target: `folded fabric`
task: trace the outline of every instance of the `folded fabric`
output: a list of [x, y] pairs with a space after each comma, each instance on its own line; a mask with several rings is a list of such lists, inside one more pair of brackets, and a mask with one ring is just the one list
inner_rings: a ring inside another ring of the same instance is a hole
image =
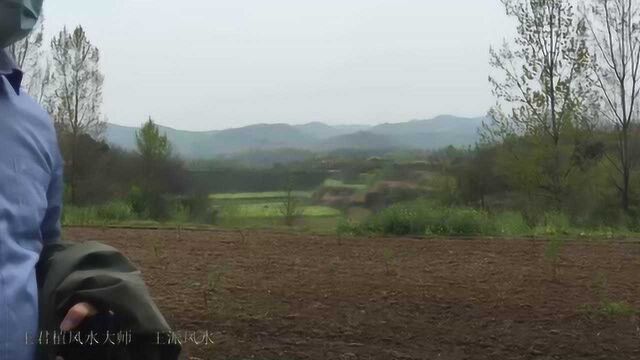
[[[142, 279], [141, 274], [124, 255], [112, 247], [96, 242], [72, 243], [61, 242], [45, 246], [37, 267], [39, 295], [40, 333], [31, 339], [38, 348], [38, 360], [55, 360], [58, 355], [67, 360], [177, 360], [182, 347], [171, 339], [171, 329], [153, 301]], [[80, 328], [68, 333], [60, 333], [59, 326], [69, 309], [76, 304], [86, 302], [98, 309], [99, 315], [87, 320]]]

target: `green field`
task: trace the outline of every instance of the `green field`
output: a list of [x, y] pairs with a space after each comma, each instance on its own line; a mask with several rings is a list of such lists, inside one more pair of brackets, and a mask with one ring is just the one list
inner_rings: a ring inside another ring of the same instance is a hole
[[[218, 208], [219, 212], [218, 225], [231, 228], [277, 228], [284, 227], [284, 216], [281, 209], [283, 205], [282, 199], [277, 197], [270, 198], [261, 194], [257, 197], [251, 198], [244, 196], [236, 197], [235, 200], [218, 200], [218, 206], [214, 205]], [[339, 210], [326, 206], [313, 205], [309, 203], [309, 199], [302, 198], [298, 210], [299, 212], [295, 224], [296, 228], [302, 228], [319, 232], [326, 232], [330, 229], [329, 233], [336, 227], [338, 222], [342, 215]]]
[[[286, 192], [261, 192], [257, 193], [241, 193], [213, 194], [209, 196], [212, 208], [218, 214], [202, 225], [229, 227], [248, 227], [259, 228], [284, 226], [283, 204], [286, 198]], [[150, 221], [135, 214], [129, 205], [123, 201], [117, 201], [98, 206], [88, 207], [80, 207], [66, 206], [63, 221], [66, 226], [76, 225], [125, 226], [136, 227], [140, 226], [183, 225], [190, 224], [190, 217], [183, 206], [172, 210], [169, 218], [161, 222], [155, 221]], [[313, 192], [303, 191], [295, 191], [294, 195], [298, 204], [296, 214], [296, 227], [317, 230], [333, 230], [343, 215], [340, 210], [328, 206], [314, 205], [311, 199]]]
[[[279, 192], [266, 192], [244, 193], [226, 193], [212, 194], [208, 197], [213, 200], [258, 200], [281, 199], [286, 197], [288, 195], [284, 190]], [[307, 191], [294, 191], [293, 194], [296, 198], [311, 198], [313, 192]]]
[[367, 190], [367, 185], [363, 184], [347, 184], [339, 180], [333, 179], [328, 179], [322, 184], [326, 187], [345, 188], [354, 189], [359, 191], [363, 191]]

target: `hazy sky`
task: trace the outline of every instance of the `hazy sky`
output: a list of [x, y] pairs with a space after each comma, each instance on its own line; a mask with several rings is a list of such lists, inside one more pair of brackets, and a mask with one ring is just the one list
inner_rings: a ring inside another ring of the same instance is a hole
[[103, 112], [112, 123], [137, 126], [150, 115], [159, 123], [181, 129], [200, 130], [235, 127], [256, 123], [302, 123], [317, 121], [338, 124], [397, 122], [443, 114], [482, 116], [493, 103], [488, 83], [488, 49], [491, 44], [499, 45], [511, 27], [498, 0], [116, 0], [97, 1], [75, 0], [45, 0], [46, 27], [49, 32], [82, 24], [102, 53], [102, 68], [106, 78]]

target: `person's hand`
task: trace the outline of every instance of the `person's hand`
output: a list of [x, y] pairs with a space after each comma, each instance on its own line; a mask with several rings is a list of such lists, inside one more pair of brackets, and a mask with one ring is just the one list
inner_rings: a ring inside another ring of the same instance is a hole
[[78, 303], [69, 310], [65, 317], [60, 326], [60, 330], [64, 332], [73, 330], [79, 326], [83, 321], [97, 314], [97, 309], [91, 305], [87, 303]]

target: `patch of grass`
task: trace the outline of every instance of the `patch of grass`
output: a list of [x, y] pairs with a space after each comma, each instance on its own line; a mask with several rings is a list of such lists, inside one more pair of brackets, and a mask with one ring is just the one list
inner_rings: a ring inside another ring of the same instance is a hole
[[444, 234], [451, 235], [476, 235], [494, 233], [494, 225], [488, 214], [483, 211], [472, 209], [451, 209], [445, 213], [444, 223], [445, 225]]
[[339, 218], [336, 228], [336, 234], [341, 242], [342, 236], [347, 236], [360, 235], [360, 227], [352, 222], [347, 218]]
[[623, 301], [624, 302], [608, 302], [602, 303], [599, 310], [602, 315], [614, 317], [622, 317], [631, 316], [637, 313], [636, 309], [627, 303]]
[[543, 218], [542, 223], [535, 227], [534, 232], [537, 235], [553, 236], [554, 235], [567, 235], [573, 232], [573, 227], [571, 226], [571, 222], [568, 216], [560, 212], [554, 212], [546, 212]]
[[580, 311], [590, 316], [592, 315], [596, 315], [608, 317], [629, 317], [640, 313], [640, 312], [627, 302], [623, 301], [613, 301], [609, 299], [608, 279], [606, 274], [599, 272], [593, 280], [592, 290], [599, 300], [598, 305], [588, 305], [582, 306]]
[[340, 216], [341, 212], [338, 210], [330, 207], [324, 206], [307, 206], [302, 208], [302, 216], [313, 217], [329, 217]]
[[512, 211], [508, 211], [506, 212], [502, 212], [494, 216], [494, 222], [496, 230], [500, 235], [507, 236], [513, 236], [527, 234], [531, 233], [531, 229], [524, 218], [521, 213]]
[[94, 207], [79, 207], [68, 205], [64, 207], [62, 218], [62, 224], [66, 226], [81, 225], [100, 225], [105, 224], [105, 221], [100, 220], [97, 214], [97, 209]]
[[119, 201], [115, 201], [103, 205], [86, 207], [65, 206], [63, 214], [63, 225], [67, 226], [106, 225], [121, 223], [128, 221], [136, 220], [136, 216], [131, 207], [127, 203]]
[[637, 314], [639, 314], [638, 310], [626, 302], [605, 301], [597, 305], [585, 305], [580, 307], [579, 311], [584, 314], [590, 316], [600, 316], [610, 318], [627, 317], [631, 317]]

